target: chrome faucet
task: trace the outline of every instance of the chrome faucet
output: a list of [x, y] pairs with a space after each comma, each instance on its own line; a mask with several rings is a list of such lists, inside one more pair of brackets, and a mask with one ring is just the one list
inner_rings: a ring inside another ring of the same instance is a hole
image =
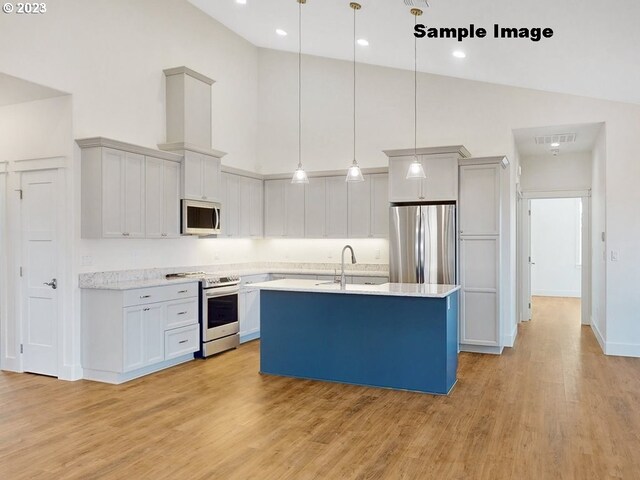
[[344, 252], [348, 249], [351, 251], [351, 260], [352, 264], [356, 264], [356, 259], [353, 248], [349, 245], [347, 245], [343, 248], [341, 256], [341, 270], [340, 285], [341, 289], [344, 289], [346, 285], [345, 270]]

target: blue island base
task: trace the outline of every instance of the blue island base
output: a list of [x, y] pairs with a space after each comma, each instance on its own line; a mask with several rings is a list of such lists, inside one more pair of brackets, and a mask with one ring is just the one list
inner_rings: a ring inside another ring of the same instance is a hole
[[437, 394], [448, 394], [456, 382], [457, 360], [458, 291], [444, 298], [297, 292], [261, 290], [261, 330], [260, 363], [261, 373]]

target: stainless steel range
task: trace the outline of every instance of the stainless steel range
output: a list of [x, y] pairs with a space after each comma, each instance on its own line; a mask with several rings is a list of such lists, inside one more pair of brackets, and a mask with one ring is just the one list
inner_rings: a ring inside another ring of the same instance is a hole
[[239, 288], [239, 276], [233, 276], [221, 277], [203, 272], [188, 272], [166, 275], [167, 279], [176, 278], [189, 278], [200, 279], [200, 311], [199, 315], [201, 328], [201, 348], [197, 356], [206, 357], [231, 349], [236, 348], [239, 344], [238, 298]]

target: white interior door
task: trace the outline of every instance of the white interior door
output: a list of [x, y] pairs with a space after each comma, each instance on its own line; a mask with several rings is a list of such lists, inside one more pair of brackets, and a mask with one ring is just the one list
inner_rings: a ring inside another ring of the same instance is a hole
[[57, 288], [58, 270], [57, 226], [58, 222], [57, 208], [59, 197], [56, 169], [32, 172], [23, 172], [21, 178], [21, 186], [23, 197], [21, 204], [22, 232], [22, 273], [23, 277], [22, 308], [23, 367], [25, 371], [54, 376], [58, 374], [57, 348], [58, 310], [58, 299], [60, 290]]
[[523, 215], [524, 220], [523, 225], [524, 252], [525, 258], [523, 263], [525, 270], [524, 281], [523, 285], [524, 299], [522, 309], [522, 321], [529, 321], [532, 317], [531, 304], [532, 306], [531, 289], [532, 268], [533, 262], [531, 244], [531, 199], [523, 199], [523, 206], [524, 210]]

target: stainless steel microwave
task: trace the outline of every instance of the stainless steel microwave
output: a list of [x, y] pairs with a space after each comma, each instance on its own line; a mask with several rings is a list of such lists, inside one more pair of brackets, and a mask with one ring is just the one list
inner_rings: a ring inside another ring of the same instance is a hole
[[200, 236], [215, 235], [221, 233], [221, 223], [220, 212], [221, 206], [219, 203], [190, 200], [182, 200], [181, 205], [181, 233], [184, 235], [196, 235]]

